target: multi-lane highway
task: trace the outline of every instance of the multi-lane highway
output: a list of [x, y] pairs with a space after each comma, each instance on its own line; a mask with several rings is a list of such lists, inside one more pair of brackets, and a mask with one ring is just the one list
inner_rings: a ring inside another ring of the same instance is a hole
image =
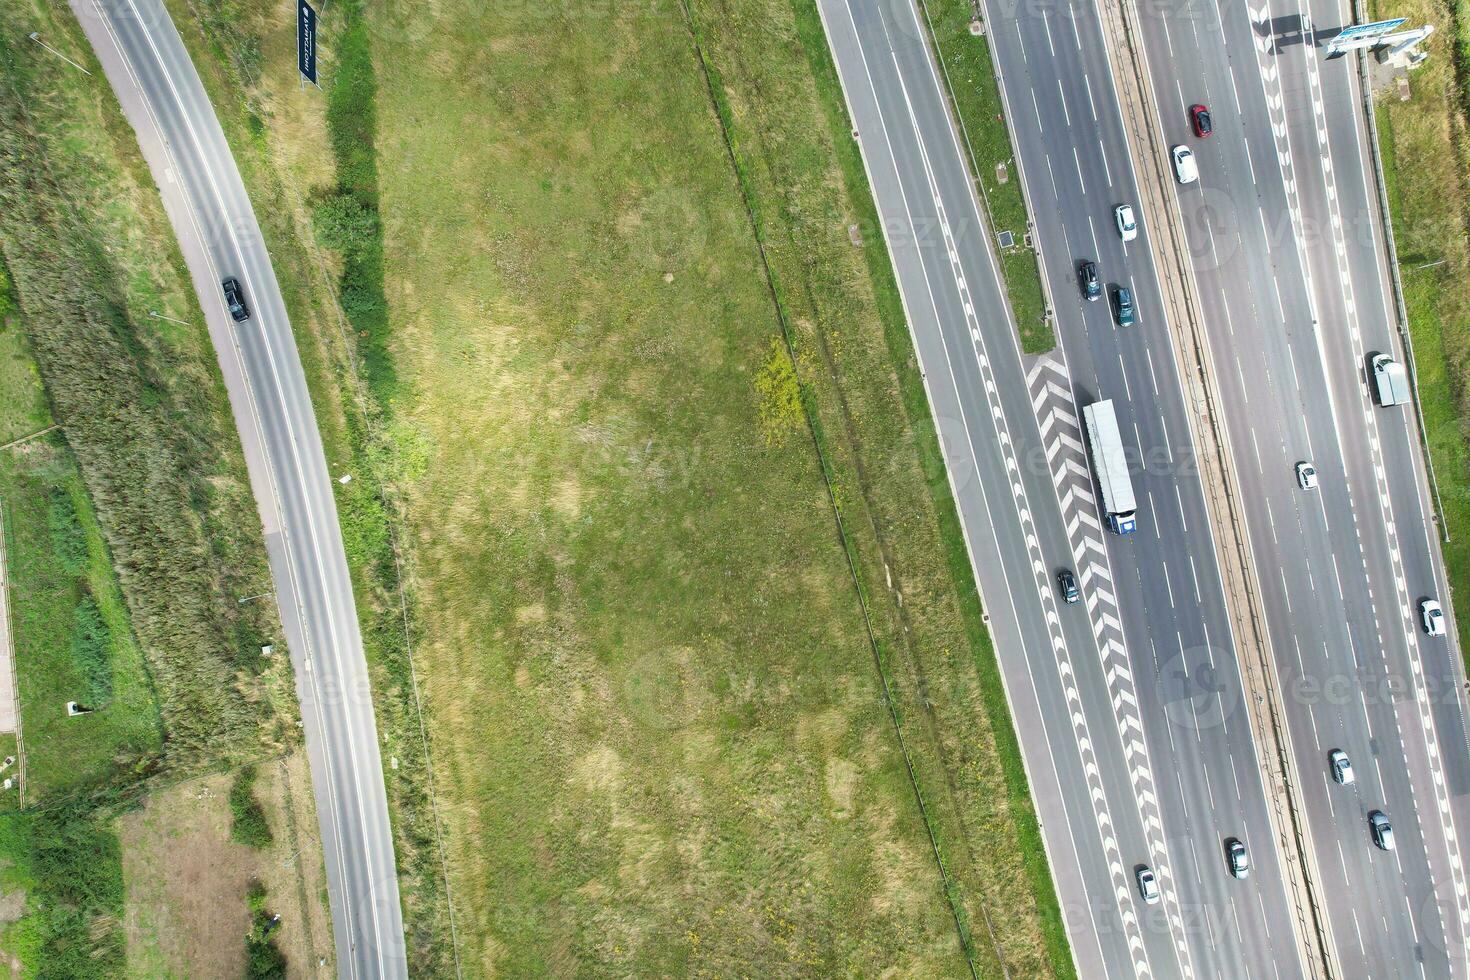
[[[279, 607], [293, 658], [324, 845], [339, 972], [344, 977], [406, 977], [404, 935], [383, 775], [361, 638], [327, 465], [286, 309], [251, 205], [209, 99], [161, 0], [70, 0], [131, 124], [159, 187], [199, 295], [231, 401], [264, 527]], [[252, 316], [236, 324], [227, 312], [218, 284], [231, 275], [241, 281]]]
[[[1322, 43], [1351, 18], [1346, 5], [1334, 3], [1190, 4], [1186, 16], [1148, 14], [1141, 22], [1164, 137], [1169, 143], [1190, 142], [1199, 152], [1201, 181], [1177, 191], [1193, 254], [1194, 275], [1246, 503], [1247, 520], [1275, 665], [1282, 681], [1290, 739], [1335, 967], [1344, 976], [1465, 975], [1465, 930], [1470, 923], [1455, 810], [1470, 771], [1461, 700], [1463, 673], [1454, 637], [1428, 638], [1419, 627], [1417, 605], [1422, 596], [1446, 597], [1411, 408], [1377, 408], [1363, 371], [1367, 353], [1384, 350], [1403, 360], [1394, 325], [1355, 60], [1325, 58]], [[1398, 848], [1387, 854], [1369, 843], [1366, 817], [1379, 808], [1392, 819]], [[1209, 103], [1217, 128], [1208, 141], [1191, 139], [1185, 114], [1191, 103]], [[1337, 786], [1328, 775], [1326, 757], [1336, 747], [1355, 760], [1356, 783]], [[1293, 466], [1308, 458], [1317, 468], [1322, 486], [1311, 492], [1297, 486]]]
[[[1049, 192], [1036, 210], [1062, 219], [1039, 222], [1044, 252], [1063, 257], [1064, 272], [1049, 267], [1062, 325], [1063, 349], [1043, 359], [1021, 358], [1002, 297], [987, 233], [923, 31], [911, 6], [864, 0], [829, 0], [820, 6], [883, 222], [1017, 721], [1076, 957], [1084, 976], [1302, 975], [1266, 808], [1260, 765], [1240, 703], [1244, 697], [1170, 344], [1161, 321], [1147, 234], [1125, 247], [1111, 224], [1111, 203], [1132, 198], [1132, 177], [1095, 14], [1059, 12], [1064, 50], [1047, 21], [996, 10], [987, 22], [998, 50], [1035, 63], [1053, 88], [1028, 104], [1020, 153], [1034, 193], [1058, 139], [1078, 139], [1065, 160], [1084, 160], [1091, 192]], [[1146, 450], [1134, 479], [1141, 500], [1139, 533], [1125, 540], [1101, 530], [1077, 423], [1080, 406], [1103, 396], [1116, 400], [1129, 447]], [[1106, 303], [1082, 303], [1071, 270], [1071, 256], [1096, 258], [1111, 281], [1133, 283], [1143, 321], [1127, 332], [1113, 328]], [[1084, 76], [1097, 88], [1096, 118], [1071, 124], [1054, 85], [1068, 76], [1077, 82], [1078, 113], [1088, 113]], [[1059, 607], [1050, 577], [1059, 565], [1077, 565], [1086, 602]], [[1249, 880], [1237, 881], [1226, 872], [1223, 841], [1232, 835], [1248, 842], [1255, 867]], [[1142, 863], [1159, 873], [1164, 900], [1147, 907], [1138, 898], [1132, 871]], [[1010, 92], [1028, 90], [1003, 64]]]
[[[820, 5], [891, 249], [1014, 708], [1027, 756], [1041, 811], [1065, 815], [1043, 827], [1064, 907], [1094, 910], [1067, 920], [1082, 972], [1278, 976], [1307, 970], [1280, 871], [1193, 446], [1160, 283], [1146, 223], [1136, 241], [1123, 243], [1111, 223], [1114, 204], [1138, 201], [1137, 179], [1101, 23], [1092, 4], [984, 4], [985, 22], [1003, 84], [1056, 316], [1060, 351], [1039, 361], [1018, 357], [995, 279], [991, 250], [924, 36], [908, 3], [828, 0]], [[1370, 350], [1402, 355], [1394, 328], [1354, 60], [1323, 60], [1319, 33], [1351, 21], [1335, 1], [1295, 10], [1197, 2], [1135, 10], [1164, 141], [1194, 146], [1203, 176], [1174, 197], [1193, 255], [1192, 280], [1224, 409], [1220, 424], [1242, 487], [1251, 564], [1284, 706], [1286, 735], [1333, 972], [1346, 976], [1464, 975], [1469, 912], [1456, 823], [1470, 770], [1460, 693], [1465, 681], [1453, 638], [1426, 638], [1416, 623], [1419, 598], [1447, 596], [1411, 413], [1373, 406], [1362, 368]], [[1096, 533], [1073, 477], [1086, 466], [1075, 423], [1078, 407], [1101, 397], [1116, 402], [1126, 442], [1136, 452], [1141, 531], [1129, 540]], [[1140, 845], [1143, 859], [1164, 863], [1164, 916], [1155, 917], [1117, 887], [1119, 856]], [[1096, 261], [1106, 285], [1131, 288], [1139, 323], [1117, 328], [1108, 302], [1087, 303], [1077, 291], [1076, 262]], [[1046, 572], [1069, 553], [1079, 565], [1088, 614], [1048, 602]], [[1256, 866], [1248, 883], [1226, 877], [1219, 850], [1226, 835], [1248, 841]], [[1372, 808], [1391, 816], [1398, 848], [1376, 850], [1366, 824]], [[1187, 107], [1199, 101], [1214, 109], [1215, 134], [1206, 141], [1190, 134]], [[1332, 782], [1326, 756], [1337, 747], [1354, 759], [1355, 783]], [[1314, 462], [1321, 487], [1299, 488], [1294, 464]], [[1039, 442], [1047, 464], [1037, 474], [1022, 464]], [[1090, 613], [1091, 637], [1068, 629]]]
[[[1118, 405], [1126, 442], [1136, 450], [1135, 485], [1142, 491], [1140, 530], [1133, 540], [1109, 539], [1146, 731], [1169, 779], [1161, 780], [1165, 828], [1191, 860], [1175, 874], [1182, 901], [1197, 911], [1196, 970], [1203, 975], [1286, 975], [1303, 971], [1264, 793], [1259, 752], [1254, 743], [1206, 505], [1147, 222], [1134, 242], [1123, 242], [1113, 222], [1114, 205], [1139, 203], [1138, 187], [1099, 14], [1092, 4], [1024, 5], [988, 3], [987, 26], [1003, 82], [1019, 159], [1027, 181], [1057, 325], [1079, 402], [1109, 397]], [[1119, 284], [1133, 294], [1137, 323], [1118, 328], [1109, 301], [1087, 302], [1078, 289], [1076, 266], [1082, 260], [1096, 261], [1106, 294]], [[1258, 863], [1248, 883], [1227, 878], [1219, 856], [1223, 840], [1233, 835], [1246, 841]]]

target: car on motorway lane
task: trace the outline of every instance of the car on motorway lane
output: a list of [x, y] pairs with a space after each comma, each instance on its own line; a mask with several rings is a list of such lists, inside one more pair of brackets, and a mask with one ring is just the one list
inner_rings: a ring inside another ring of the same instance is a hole
[[1148, 905], [1156, 904], [1160, 901], [1161, 895], [1157, 879], [1152, 869], [1145, 865], [1140, 865], [1135, 870], [1136, 881], [1142, 898]]
[[1296, 475], [1299, 486], [1305, 490], [1317, 489], [1318, 485], [1317, 471], [1310, 461], [1301, 461], [1296, 464]]
[[1352, 784], [1355, 780], [1354, 772], [1349, 758], [1343, 749], [1334, 749], [1329, 754], [1329, 764], [1331, 775], [1335, 782], [1344, 785]]
[[1248, 877], [1250, 867], [1248, 854], [1245, 845], [1238, 838], [1230, 837], [1225, 840], [1225, 852], [1227, 860], [1227, 867], [1231, 875], [1237, 879], [1244, 879]]
[[222, 286], [227, 306], [234, 321], [241, 322], [250, 317], [250, 312], [244, 298], [243, 291], [238, 279], [230, 277], [223, 280]]
[[1442, 636], [1446, 634], [1446, 622], [1444, 613], [1440, 604], [1433, 597], [1427, 597], [1420, 600], [1420, 611], [1423, 627], [1426, 633], [1431, 636]]
[[1191, 126], [1195, 135], [1204, 139], [1212, 134], [1212, 121], [1210, 112], [1207, 106], [1202, 104], [1195, 104], [1190, 107], [1189, 112]]
[[1135, 311], [1130, 289], [1123, 286], [1115, 286], [1112, 291], [1112, 302], [1117, 324], [1121, 326], [1129, 326], [1135, 324]]
[[1176, 177], [1180, 184], [1189, 184], [1197, 181], [1199, 176], [1198, 168], [1192, 150], [1188, 147], [1181, 144], [1172, 148], [1171, 157]]
[[1057, 572], [1058, 588], [1066, 604], [1076, 603], [1079, 599], [1080, 593], [1074, 573], [1070, 569], [1064, 568]]
[[1131, 241], [1137, 238], [1138, 233], [1136, 220], [1132, 206], [1126, 203], [1117, 205], [1114, 212], [1116, 226], [1121, 238], [1125, 242]]
[[1089, 301], [1095, 301], [1101, 297], [1102, 287], [1095, 263], [1090, 260], [1083, 260], [1078, 267], [1079, 282], [1085, 299]]
[[1392, 851], [1395, 847], [1393, 832], [1390, 822], [1384, 813], [1378, 809], [1369, 812], [1368, 819], [1372, 840], [1376, 846], [1385, 851]]

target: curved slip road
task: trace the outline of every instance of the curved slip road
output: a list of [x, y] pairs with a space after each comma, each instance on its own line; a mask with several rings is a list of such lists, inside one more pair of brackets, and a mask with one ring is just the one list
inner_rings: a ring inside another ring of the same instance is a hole
[[[323, 842], [339, 972], [342, 977], [406, 977], [405, 945], [392, 837], [366, 663], [328, 468], [286, 310], [252, 207], [209, 99], [161, 0], [70, 0], [152, 170], [198, 292], [228, 391], [262, 520], [279, 607], [295, 670]], [[241, 280], [253, 316], [236, 325], [226, 310], [218, 283], [229, 275]]]

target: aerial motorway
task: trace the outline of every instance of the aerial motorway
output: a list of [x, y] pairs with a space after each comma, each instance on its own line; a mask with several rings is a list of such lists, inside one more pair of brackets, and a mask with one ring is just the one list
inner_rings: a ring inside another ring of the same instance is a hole
[[[883, 224], [1009, 695], [1079, 971], [1086, 976], [1465, 976], [1469, 918], [1459, 828], [1470, 759], [1464, 723], [1464, 679], [1399, 338], [1356, 55], [1330, 56], [1326, 42], [1353, 19], [1346, 5], [1321, 2], [1290, 13], [1247, 5], [1190, 5], [1190, 10], [1130, 4], [982, 4], [1059, 342], [1050, 354], [1022, 355], [1000, 281], [994, 242], [921, 9], [866, 0], [821, 0], [820, 10]], [[1188, 331], [1201, 337], [1199, 358], [1189, 356]]]
[[74, 0], [72, 5], [137, 137], [159, 188], [195, 284], [225, 380], [265, 530], [276, 598], [292, 653], [320, 823], [340, 976], [401, 978], [407, 974], [402, 917], [381, 760], [361, 638], [328, 468], [287, 312], [251, 203], [203, 85], [161, 0]]

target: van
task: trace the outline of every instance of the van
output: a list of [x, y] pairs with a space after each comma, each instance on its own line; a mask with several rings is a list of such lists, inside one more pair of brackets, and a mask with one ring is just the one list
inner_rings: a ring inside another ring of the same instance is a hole
[[1374, 353], [1369, 356], [1370, 372], [1373, 380], [1376, 397], [1380, 406], [1391, 407], [1407, 403], [1410, 399], [1409, 385], [1405, 368], [1386, 354]]

